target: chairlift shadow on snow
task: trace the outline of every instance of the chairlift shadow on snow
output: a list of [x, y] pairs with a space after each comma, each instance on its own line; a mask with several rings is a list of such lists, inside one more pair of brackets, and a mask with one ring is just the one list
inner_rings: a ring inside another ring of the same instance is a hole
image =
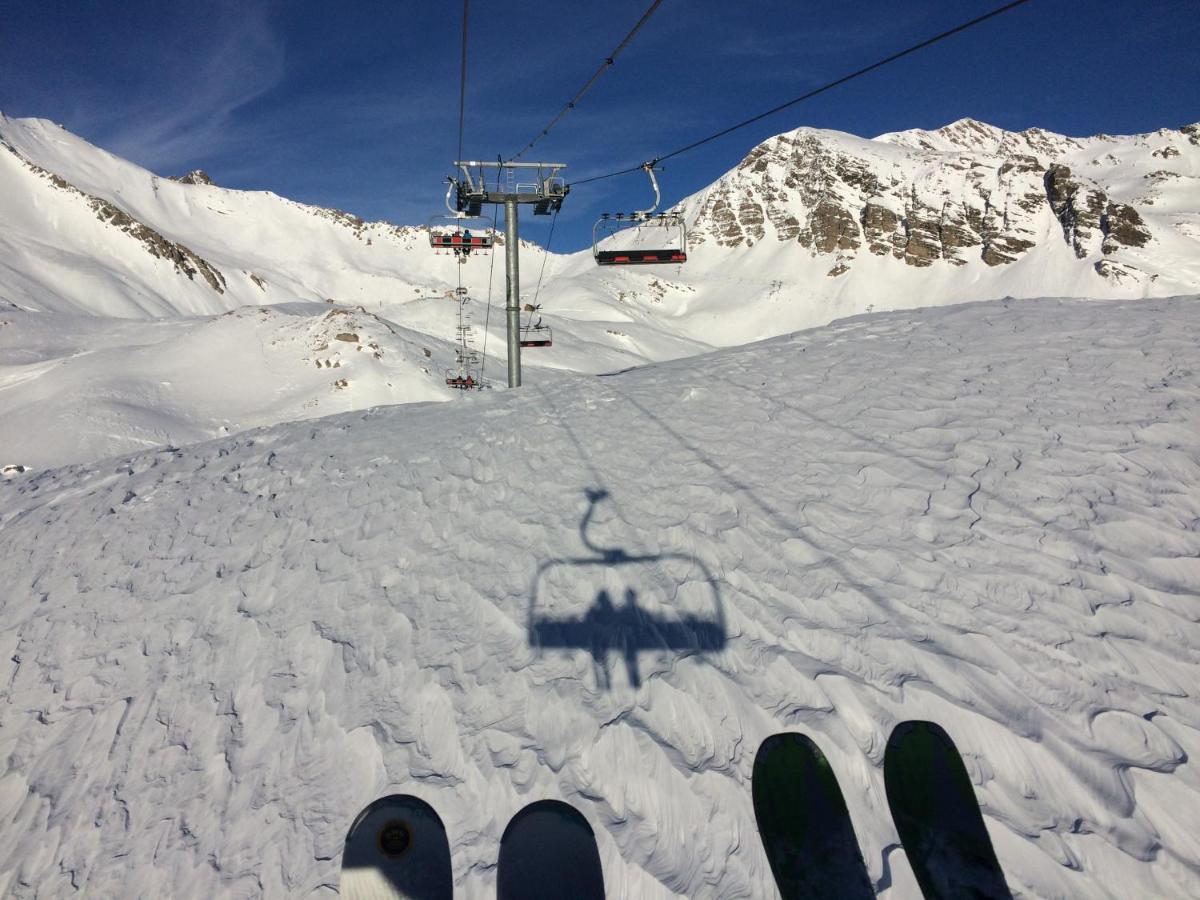
[[[587, 535], [598, 505], [610, 495], [603, 489], [585, 490], [589, 505], [579, 525], [580, 539], [591, 555], [551, 559], [540, 563], [531, 588], [528, 623], [529, 644], [537, 649], [586, 650], [592, 657], [600, 684], [606, 690], [612, 689], [609, 655], [615, 650], [624, 657], [630, 686], [637, 689], [642, 683], [639, 654], [645, 652], [686, 656], [723, 650], [728, 640], [723, 603], [716, 577], [703, 561], [685, 553], [632, 554], [620, 547], [600, 547]], [[555, 576], [594, 569], [597, 576], [586, 580], [591, 585], [601, 584], [587, 610], [574, 616], [546, 612], [547, 604], [557, 609], [570, 606], [572, 601], [553, 592]], [[687, 577], [681, 582], [666, 570], [684, 568], [700, 577]], [[639, 586], [644, 590], [652, 586], [648, 602], [639, 605]], [[680, 605], [692, 605], [693, 610], [680, 609]], [[618, 593], [622, 602], [613, 600]]]

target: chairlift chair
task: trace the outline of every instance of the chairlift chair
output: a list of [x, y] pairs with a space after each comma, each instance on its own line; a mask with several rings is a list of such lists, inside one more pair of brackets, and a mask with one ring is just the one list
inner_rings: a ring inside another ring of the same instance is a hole
[[520, 327], [520, 347], [526, 348], [552, 347], [552, 329], [547, 325], [543, 324], [540, 316], [536, 323]]
[[446, 194], [446, 206], [450, 214], [435, 216], [428, 224], [430, 243], [435, 250], [449, 250], [462, 261], [474, 250], [487, 251], [494, 247], [495, 223], [493, 219], [468, 210], [457, 209], [451, 205], [450, 198], [456, 187], [452, 182]]
[[550, 347], [553, 343], [551, 326], [543, 324], [542, 317], [538, 315], [536, 324], [533, 320], [534, 313], [541, 309], [541, 304], [535, 305], [526, 305], [525, 309], [529, 314], [529, 318], [526, 324], [521, 326], [519, 332], [519, 343], [522, 348], [529, 348]]
[[494, 222], [486, 217], [463, 216], [437, 216], [428, 224], [430, 244], [435, 250], [444, 250], [449, 251], [462, 258], [474, 251], [489, 251], [494, 245]]
[[[593, 228], [593, 255], [598, 265], [635, 265], [684, 263], [687, 259], [686, 250], [687, 242], [686, 227], [682, 215], [678, 213], [655, 213], [661, 201], [660, 191], [654, 172], [653, 163], [645, 163], [642, 167], [649, 177], [654, 194], [654, 204], [647, 209], [626, 213], [604, 213]], [[606, 250], [599, 249], [601, 242], [621, 232], [635, 231], [645, 226], [657, 227], [672, 235], [664, 241], [666, 248]]]

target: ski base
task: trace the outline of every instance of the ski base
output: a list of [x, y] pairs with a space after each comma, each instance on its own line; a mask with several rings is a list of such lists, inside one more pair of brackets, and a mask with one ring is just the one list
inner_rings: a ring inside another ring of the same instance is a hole
[[601, 862], [593, 831], [582, 814], [566, 803], [554, 800], [541, 800], [528, 805], [515, 815], [506, 828], [501, 841], [497, 889], [497, 900], [604, 900], [604, 886]]
[[955, 744], [941, 727], [931, 722], [913, 721], [899, 724], [890, 737], [885, 756], [884, 774], [889, 806], [907, 858], [926, 900], [977, 898], [1012, 900], [982, 817], [970, 778]]
[[429, 804], [411, 795], [392, 795], [375, 801], [360, 813], [348, 832], [344, 849], [340, 882], [340, 895], [348, 900], [452, 900], [453, 880], [448, 839], [441, 819]]
[[753, 803], [759, 831], [780, 894], [785, 899], [818, 897], [871, 898], [875, 896], [844, 799], [828, 760], [810, 738], [796, 733], [780, 733], [767, 738], [758, 749], [753, 772]]

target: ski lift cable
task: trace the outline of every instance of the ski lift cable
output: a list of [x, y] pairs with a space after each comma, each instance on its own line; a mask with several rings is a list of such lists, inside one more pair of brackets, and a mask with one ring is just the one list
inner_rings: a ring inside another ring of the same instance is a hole
[[676, 157], [752, 124], [885, 66], [1027, 3], [1030, 0], [1013, 0], [986, 13], [889, 56], [881, 60], [823, 85], [802, 95], [696, 141], [657, 157], [647, 163], [642, 163], [614, 172], [582, 179], [572, 182], [572, 187], [600, 180], [641, 171], [647, 164], [653, 166], [660, 162]]
[[[540, 292], [547, 260], [550, 254], [550, 250], [559, 209], [555, 208], [551, 223], [544, 251], [543, 258], [536, 287], [532, 305], [536, 308], [538, 305], [538, 299]], [[533, 314], [531, 311], [530, 316], [531, 323]]]
[[458, 154], [455, 159], [462, 159], [464, 136], [465, 108], [465, 91], [467, 75], [468, 30], [469, 18], [469, 0], [463, 0], [463, 11], [461, 57], [459, 110], [458, 145]]
[[585, 84], [544, 128], [516, 154], [510, 158], [510, 162], [515, 161], [532, 148], [556, 126], [578, 103], [590, 90], [605, 72], [614, 65], [616, 58], [624, 50], [661, 4], [664, 0], [653, 0], [642, 16], [616, 48], [608, 55]]
[[[488, 329], [492, 304], [493, 276], [496, 255], [493, 251], [490, 258], [489, 269], [486, 312], [480, 369], [480, 384], [484, 382], [487, 355]], [[498, 210], [498, 204], [493, 204], [493, 227]], [[497, 192], [500, 187], [500, 172], [498, 168], [497, 173]]]
[[487, 358], [487, 347], [490, 319], [490, 315], [492, 307], [492, 296], [493, 276], [496, 254], [492, 253], [489, 265], [488, 285], [483, 342], [481, 357], [480, 372], [480, 381], [483, 385]]

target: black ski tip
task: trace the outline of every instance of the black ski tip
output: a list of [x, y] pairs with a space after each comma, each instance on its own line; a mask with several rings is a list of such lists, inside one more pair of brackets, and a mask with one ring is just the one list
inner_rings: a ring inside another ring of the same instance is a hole
[[926, 900], [958, 900], [962, 898], [1012, 900], [984, 822], [971, 781], [957, 747], [943, 728], [933, 722], [911, 721], [898, 724], [889, 739], [884, 760], [885, 787], [894, 822], [910, 864]]
[[755, 759], [752, 784], [753, 803], [760, 836], [783, 900], [820, 897], [871, 898], [875, 896], [844, 798], [827, 758], [808, 736], [796, 733], [778, 733], [762, 741]]
[[581, 813], [568, 804], [557, 800], [538, 800], [524, 807], [509, 821], [501, 840], [497, 886], [497, 900], [605, 900], [602, 866], [593, 830]]
[[411, 795], [396, 794], [374, 800], [356, 817], [347, 834], [343, 853], [340, 894], [350, 900], [385, 898], [404, 898], [408, 900], [452, 900], [453, 878], [449, 845], [443, 823], [434, 808], [423, 800]]

